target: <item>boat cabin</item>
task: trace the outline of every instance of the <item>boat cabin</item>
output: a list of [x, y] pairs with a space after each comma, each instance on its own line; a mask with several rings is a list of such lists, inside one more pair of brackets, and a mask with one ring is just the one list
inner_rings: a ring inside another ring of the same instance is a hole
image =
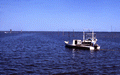
[[80, 40], [73, 40], [73, 45], [80, 44], [83, 42]]

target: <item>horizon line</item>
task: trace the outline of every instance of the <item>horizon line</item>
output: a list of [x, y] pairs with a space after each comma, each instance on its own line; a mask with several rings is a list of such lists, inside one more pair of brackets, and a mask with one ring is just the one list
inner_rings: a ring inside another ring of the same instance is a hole
[[[30, 31], [24, 30], [26, 31], [11, 31], [14, 32], [84, 32], [82, 31], [76, 31], [74, 30], [75, 31], [70, 31], [64, 30], [66, 31], [61, 30], [57, 31]], [[120, 32], [120, 31], [93, 31], [96, 32]], [[0, 31], [1, 32], [11, 32], [9, 31]]]

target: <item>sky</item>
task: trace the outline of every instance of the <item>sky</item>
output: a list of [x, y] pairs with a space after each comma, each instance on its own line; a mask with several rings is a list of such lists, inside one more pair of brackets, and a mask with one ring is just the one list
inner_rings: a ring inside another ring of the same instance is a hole
[[115, 31], [120, 32], [120, 0], [0, 0], [0, 31], [9, 31], [11, 28], [13, 32], [14, 31], [55, 31], [83, 31], [83, 29], [90, 29], [96, 31]]

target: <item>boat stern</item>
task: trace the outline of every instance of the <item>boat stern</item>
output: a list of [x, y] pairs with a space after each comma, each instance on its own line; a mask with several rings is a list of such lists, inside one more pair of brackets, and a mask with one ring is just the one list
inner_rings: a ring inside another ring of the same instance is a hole
[[100, 46], [99, 47], [98, 45], [97, 50], [100, 50]]
[[88, 48], [91, 50], [100, 50], [100, 46], [94, 47], [92, 46]]

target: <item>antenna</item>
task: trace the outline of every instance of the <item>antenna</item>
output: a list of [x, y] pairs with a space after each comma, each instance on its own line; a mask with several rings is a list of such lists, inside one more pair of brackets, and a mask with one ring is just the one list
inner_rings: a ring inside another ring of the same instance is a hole
[[73, 38], [74, 36], [74, 28], [73, 30]]
[[83, 42], [85, 40], [85, 36], [84, 29], [83, 30]]
[[59, 29], [58, 31], [58, 37], [59, 35]]
[[63, 32], [63, 37], [64, 35], [64, 30]]
[[92, 30], [92, 40], [94, 40], [94, 32]]
[[111, 33], [112, 31], [112, 24], [111, 26]]

